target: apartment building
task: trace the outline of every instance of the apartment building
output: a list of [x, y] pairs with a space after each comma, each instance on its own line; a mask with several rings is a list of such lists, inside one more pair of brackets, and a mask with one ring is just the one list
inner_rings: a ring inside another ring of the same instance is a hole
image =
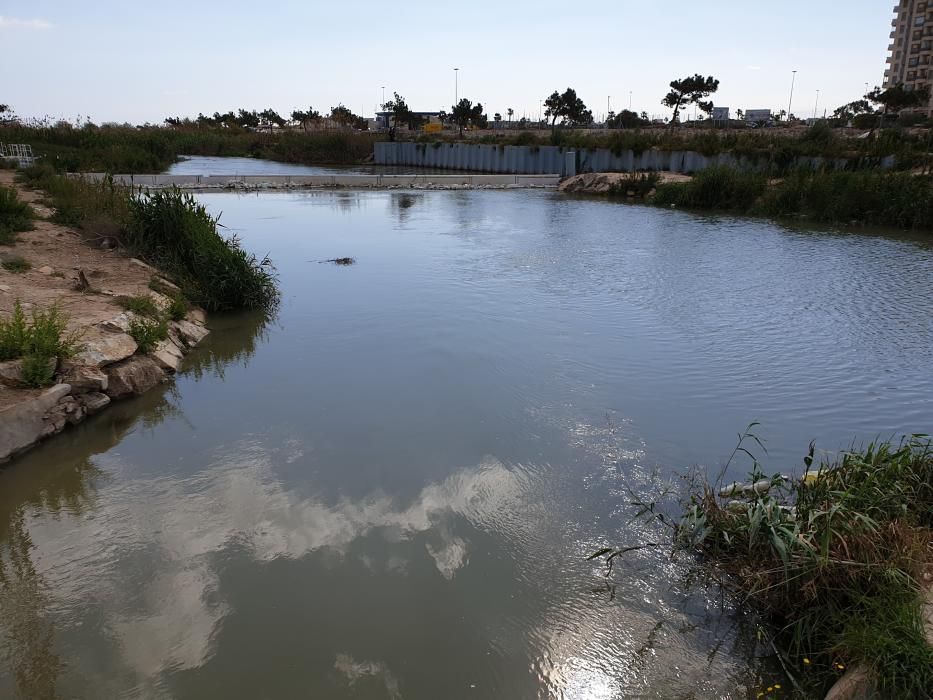
[[[901, 0], [894, 8], [895, 17], [892, 21], [891, 42], [888, 47], [889, 55], [884, 76], [884, 88], [902, 83], [909, 89], [931, 88], [933, 81], [933, 6], [933, 0]], [[926, 109], [927, 113], [933, 115], [933, 97]]]

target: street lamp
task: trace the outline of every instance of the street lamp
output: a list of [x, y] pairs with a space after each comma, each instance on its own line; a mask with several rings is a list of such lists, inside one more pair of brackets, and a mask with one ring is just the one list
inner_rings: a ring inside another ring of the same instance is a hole
[[797, 70], [792, 70], [792, 81], [789, 100], [787, 114], [787, 118], [789, 122], [791, 115], [792, 102], [795, 80]]
[[606, 121], [608, 122], [610, 111], [611, 113], [611, 107], [610, 102], [611, 96], [607, 96], [607, 106]]
[[630, 91], [629, 96], [630, 97], [629, 104], [629, 109], [631, 112], [632, 106], [632, 91]]
[[382, 100], [381, 107], [384, 111], [385, 108], [384, 105], [386, 104], [385, 97], [385, 86], [381, 86], [382, 94]]
[[816, 99], [814, 109], [814, 114], [813, 116], [815, 120], [817, 116], [817, 114], [820, 91], [818, 88], [816, 91]]
[[458, 103], [458, 74], [459, 68], [456, 67], [453, 69], [455, 73], [455, 98], [454, 105], [456, 106]]

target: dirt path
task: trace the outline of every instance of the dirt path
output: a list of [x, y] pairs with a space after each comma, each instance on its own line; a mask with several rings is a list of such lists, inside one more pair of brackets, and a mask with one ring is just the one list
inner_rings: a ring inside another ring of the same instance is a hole
[[[68, 316], [70, 329], [84, 329], [114, 317], [122, 310], [113, 303], [113, 296], [149, 294], [148, 285], [154, 270], [116, 250], [104, 250], [90, 245], [74, 230], [46, 220], [53, 212], [41, 203], [43, 193], [27, 189], [15, 183], [13, 171], [0, 170], [0, 184], [16, 188], [21, 199], [30, 203], [38, 216], [34, 230], [17, 234], [17, 243], [13, 246], [0, 246], [0, 260], [18, 256], [29, 262], [33, 268], [23, 273], [14, 273], [0, 267], [0, 317], [8, 316], [18, 299], [27, 311], [32, 308], [45, 309], [57, 302]], [[0, 383], [0, 409], [38, 392], [6, 388]], [[76, 292], [75, 285], [79, 270], [83, 270], [96, 293]]]

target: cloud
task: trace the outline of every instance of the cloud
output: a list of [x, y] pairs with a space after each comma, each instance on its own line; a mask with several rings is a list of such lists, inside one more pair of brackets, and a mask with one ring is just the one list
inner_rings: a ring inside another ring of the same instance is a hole
[[0, 15], [0, 29], [21, 29], [44, 30], [52, 27], [51, 23], [45, 20], [36, 18], [32, 19], [23, 19], [4, 16]]

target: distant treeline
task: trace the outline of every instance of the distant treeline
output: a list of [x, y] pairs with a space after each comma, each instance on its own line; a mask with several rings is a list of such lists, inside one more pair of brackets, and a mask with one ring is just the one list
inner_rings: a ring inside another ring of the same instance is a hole
[[257, 157], [284, 162], [307, 164], [353, 164], [369, 157], [373, 150], [373, 143], [382, 137], [366, 132], [329, 130], [321, 131], [277, 131], [273, 133], [226, 127], [162, 127], [98, 126], [91, 124], [78, 127], [66, 124], [51, 126], [8, 125], [0, 129], [0, 140], [10, 143], [29, 143], [36, 154], [58, 170], [70, 172], [153, 173], [163, 172], [182, 155]]

